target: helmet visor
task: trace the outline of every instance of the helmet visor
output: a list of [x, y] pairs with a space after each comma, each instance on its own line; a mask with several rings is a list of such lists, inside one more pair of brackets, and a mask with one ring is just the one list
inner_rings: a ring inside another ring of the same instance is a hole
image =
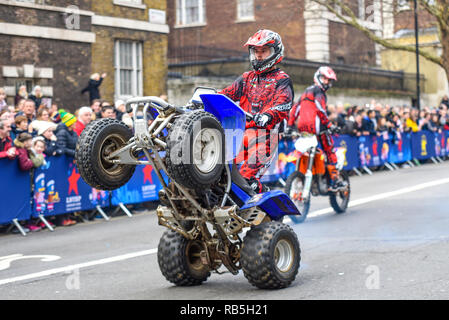
[[[270, 46], [257, 47], [251, 46], [250, 48], [249, 46], [250, 60], [252, 61], [257, 60], [261, 61], [266, 60], [273, 56], [275, 52], [274, 48]], [[263, 49], [266, 48], [265, 50]]]

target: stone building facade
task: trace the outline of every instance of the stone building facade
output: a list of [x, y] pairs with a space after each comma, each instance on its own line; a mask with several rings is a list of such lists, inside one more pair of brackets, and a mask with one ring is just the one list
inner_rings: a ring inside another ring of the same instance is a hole
[[99, 90], [102, 98], [113, 104], [115, 99], [139, 95], [160, 95], [166, 91], [165, 82], [167, 70], [166, 55], [169, 28], [165, 21], [166, 0], [106, 0], [102, 1], [84, 0], [32, 0], [22, 1], [0, 0], [0, 40], [2, 44], [0, 48], [0, 87], [6, 88], [8, 104], [13, 104], [16, 91], [21, 84], [25, 84], [30, 92], [35, 85], [40, 85], [47, 99], [71, 111], [89, 103], [89, 96], [80, 94], [81, 89], [85, 87], [92, 73], [108, 73]]

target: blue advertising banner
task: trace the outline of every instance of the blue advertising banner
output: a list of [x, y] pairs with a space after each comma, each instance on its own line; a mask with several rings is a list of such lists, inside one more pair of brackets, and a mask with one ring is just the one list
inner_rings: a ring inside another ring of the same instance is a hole
[[372, 135], [368, 136], [361, 136], [358, 138], [359, 144], [359, 151], [360, 165], [370, 167], [383, 165], [388, 159], [389, 148], [388, 141], [384, 137], [380, 137]]
[[435, 136], [433, 132], [427, 131], [419, 131], [421, 132], [412, 133], [411, 136], [412, 156], [414, 159], [423, 160], [428, 159], [436, 156], [435, 143]]
[[436, 132], [434, 133], [435, 137], [435, 152], [436, 156], [443, 157], [447, 155], [447, 142], [445, 133], [444, 131], [440, 133]]
[[411, 145], [411, 133], [403, 133], [403, 134], [396, 136], [395, 140], [391, 139], [389, 144], [390, 150], [388, 157], [388, 162], [395, 163], [399, 163], [407, 161], [412, 160]]
[[1, 205], [0, 214], [0, 223], [8, 223], [17, 218], [20, 221], [29, 219], [31, 215], [31, 188], [30, 171], [20, 171], [17, 160], [0, 159], [0, 175], [1, 179], [0, 188], [0, 201]]
[[449, 156], [449, 131], [443, 131], [441, 134], [441, 144], [442, 150], [441, 155], [444, 156]]
[[153, 167], [150, 165], [138, 165], [132, 178], [128, 182], [127, 184], [116, 190], [112, 191], [112, 200], [111, 198], [112, 205], [117, 205], [120, 203], [127, 204], [131, 204], [155, 200], [158, 200], [158, 193], [162, 186], [158, 179]]
[[33, 214], [56, 215], [70, 212], [94, 209], [98, 204], [102, 207], [109, 205], [109, 192], [97, 190], [91, 187], [84, 182], [76, 167], [73, 158], [69, 158], [64, 155], [59, 157], [51, 157], [47, 158], [47, 165], [37, 169], [35, 175], [35, 185]]
[[358, 141], [357, 137], [353, 137], [348, 135], [340, 135], [338, 136], [333, 136], [334, 144], [334, 148], [343, 148], [345, 151], [345, 161], [343, 169], [346, 170], [351, 170], [355, 167], [360, 167], [360, 159], [358, 155]]

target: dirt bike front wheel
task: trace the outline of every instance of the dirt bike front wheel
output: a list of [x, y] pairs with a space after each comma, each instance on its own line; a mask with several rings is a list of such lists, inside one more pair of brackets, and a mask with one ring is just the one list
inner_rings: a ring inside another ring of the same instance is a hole
[[290, 197], [293, 202], [297, 207], [301, 215], [289, 215], [288, 217], [295, 223], [301, 223], [305, 221], [307, 217], [310, 207], [310, 195], [308, 200], [304, 200], [302, 197], [304, 190], [305, 175], [298, 171], [294, 171], [288, 178], [286, 182], [285, 189], [285, 193]]
[[346, 171], [341, 171], [340, 174], [341, 178], [347, 185], [347, 187], [335, 193], [330, 193], [329, 196], [329, 200], [332, 207], [337, 214], [340, 214], [345, 212], [348, 206], [350, 197], [350, 187], [349, 176]]

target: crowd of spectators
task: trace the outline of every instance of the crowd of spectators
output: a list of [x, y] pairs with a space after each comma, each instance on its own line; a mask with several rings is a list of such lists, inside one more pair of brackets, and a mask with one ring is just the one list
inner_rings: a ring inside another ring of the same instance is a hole
[[[18, 162], [19, 169], [33, 173], [34, 169], [46, 164], [47, 158], [63, 155], [74, 156], [78, 138], [85, 127], [92, 121], [99, 118], [117, 118], [124, 121], [128, 126], [132, 127], [131, 116], [124, 111], [124, 102], [119, 100], [113, 105], [106, 101], [98, 99], [93, 99], [90, 106], [83, 106], [78, 108], [72, 113], [55, 103], [48, 106], [43, 98], [42, 89], [38, 86], [34, 87], [32, 92], [28, 93], [25, 86], [20, 86], [14, 101], [14, 105], [6, 103], [6, 97], [4, 89], [0, 87], [0, 159], [8, 159]], [[58, 226], [69, 226], [77, 223], [69, 214], [55, 216], [52, 221]], [[42, 222], [30, 220], [25, 223], [24, 227], [25, 231], [38, 231], [46, 226]]]
[[419, 110], [413, 107], [405, 105], [401, 106], [393, 106], [379, 103], [373, 100], [368, 104], [362, 106], [358, 105], [351, 106], [340, 103], [328, 105], [327, 113], [331, 121], [340, 128], [342, 134], [346, 134], [354, 136], [369, 135], [373, 135], [397, 138], [401, 134], [405, 132], [417, 132], [421, 130], [428, 130], [434, 132], [440, 132], [443, 130], [449, 130], [449, 99], [446, 94], [438, 107], [432, 107], [424, 106]]
[[[46, 164], [47, 158], [63, 155], [74, 156], [77, 140], [86, 126], [92, 121], [99, 118], [117, 118], [132, 128], [132, 122], [131, 115], [125, 112], [125, 101], [119, 100], [112, 105], [108, 102], [97, 98], [97, 89], [105, 75], [98, 76], [92, 77], [89, 89], [82, 89], [90, 92], [91, 101], [90, 106], [81, 106], [72, 113], [55, 103], [47, 105], [42, 94], [42, 89], [38, 86], [34, 87], [32, 92], [28, 93], [25, 86], [20, 87], [14, 99], [14, 105], [7, 104], [5, 90], [0, 87], [0, 159], [17, 160], [20, 170], [29, 171]], [[379, 103], [374, 100], [365, 105], [358, 105], [352, 106], [339, 103], [335, 105], [328, 105], [328, 116], [333, 123], [340, 127], [341, 133], [354, 136], [369, 135], [388, 135], [394, 139], [404, 132], [416, 132], [422, 130], [437, 132], [444, 130], [449, 130], [449, 99], [446, 94], [438, 107], [423, 106], [421, 110], [408, 106], [392, 106]], [[76, 224], [75, 220], [68, 215], [59, 215], [53, 221], [60, 226], [67, 226]], [[46, 226], [42, 223], [30, 220], [25, 227], [32, 231], [37, 231]]]

